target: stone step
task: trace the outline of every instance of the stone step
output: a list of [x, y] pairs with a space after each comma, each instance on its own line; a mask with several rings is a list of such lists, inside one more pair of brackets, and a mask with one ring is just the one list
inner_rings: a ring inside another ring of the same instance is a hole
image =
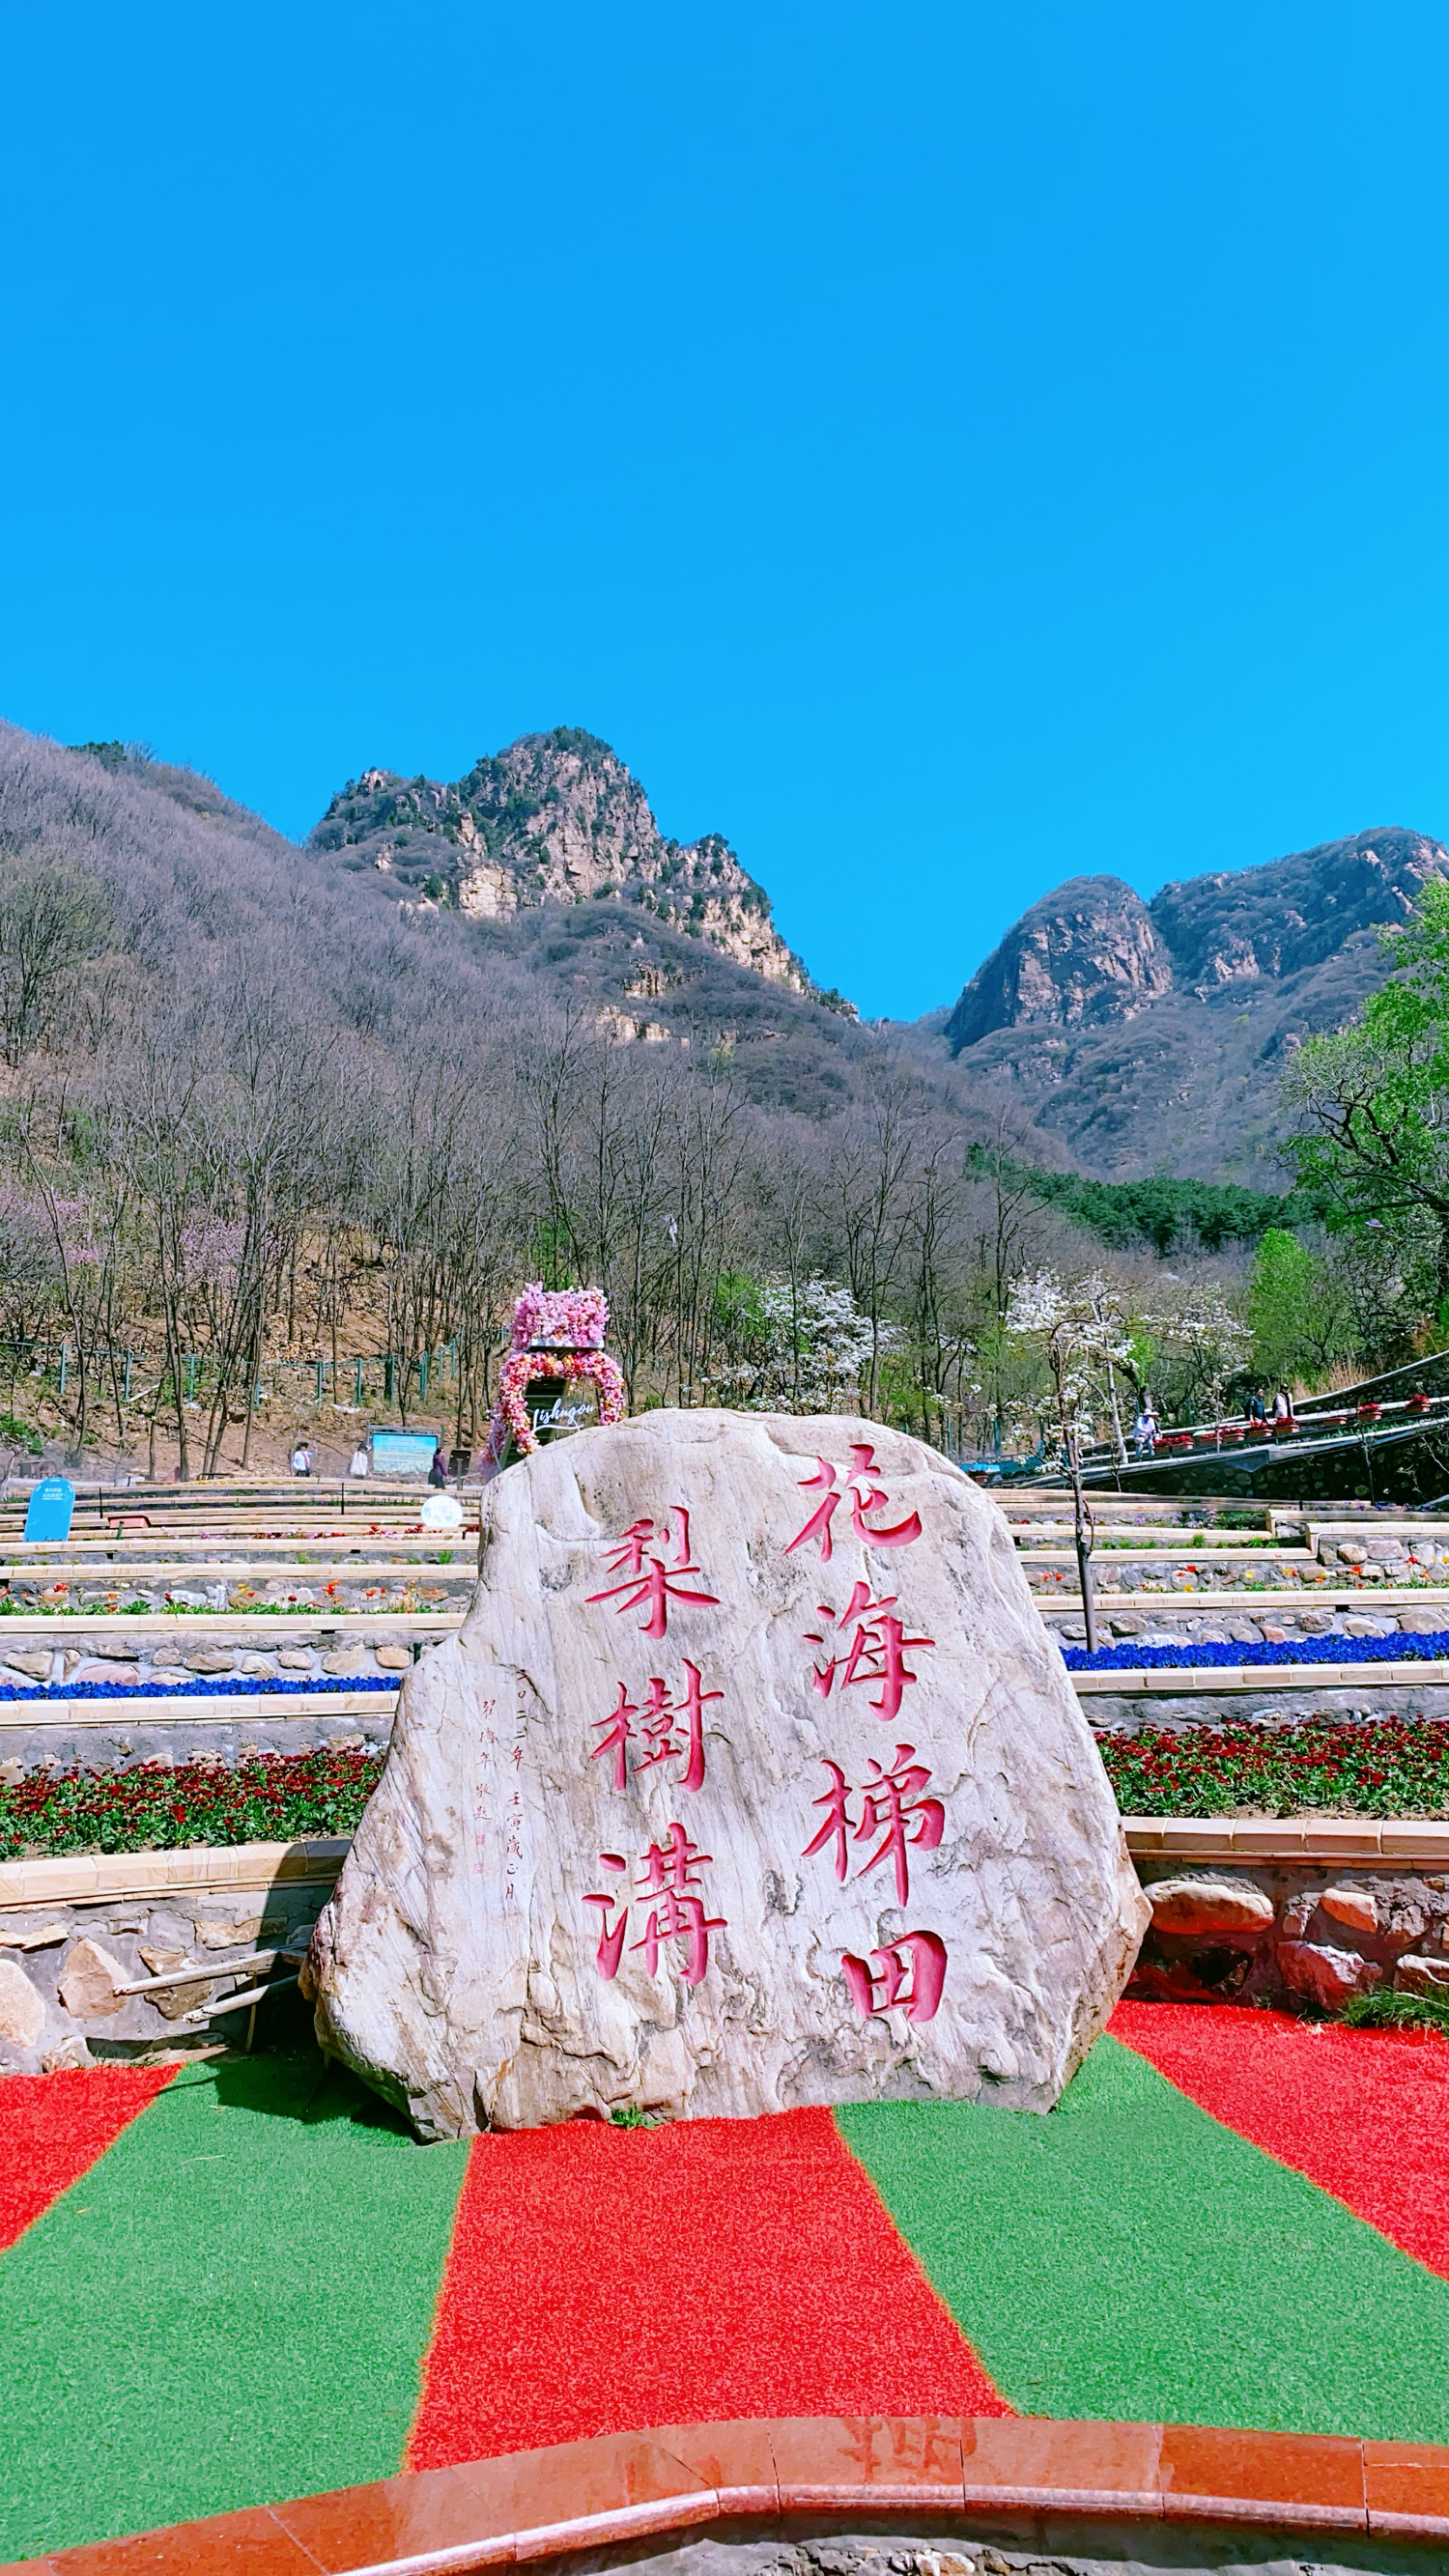
[[1441, 1686], [1449, 1681], [1449, 1660], [1420, 1659], [1337, 1665], [1327, 1662], [1284, 1665], [1211, 1665], [1095, 1672], [1073, 1671], [1068, 1675], [1080, 1696], [1210, 1696], [1234, 1693], [1287, 1690], [1403, 1688], [1407, 1684]]
[[189, 1639], [195, 1644], [224, 1646], [233, 1642], [316, 1645], [326, 1636], [329, 1652], [339, 1634], [376, 1636], [388, 1640], [449, 1634], [462, 1624], [465, 1608], [440, 1604], [435, 1611], [399, 1613], [326, 1607], [317, 1612], [221, 1611], [159, 1611], [134, 1614], [84, 1611], [8, 1613], [0, 1624], [0, 1656], [21, 1646], [30, 1638], [59, 1645], [82, 1645], [88, 1636]]
[[242, 1693], [188, 1697], [184, 1692], [156, 1694], [141, 1688], [111, 1700], [65, 1701], [38, 1692], [33, 1700], [0, 1703], [0, 1745], [8, 1735], [37, 1730], [115, 1729], [119, 1724], [187, 1729], [267, 1719], [279, 1724], [363, 1716], [388, 1729], [396, 1709], [398, 1684], [386, 1689]]

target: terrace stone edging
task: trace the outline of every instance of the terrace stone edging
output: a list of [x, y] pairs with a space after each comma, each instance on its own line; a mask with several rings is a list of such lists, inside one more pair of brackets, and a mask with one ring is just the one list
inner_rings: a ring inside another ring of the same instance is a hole
[[[336, 1643], [258, 1618], [252, 1631], [236, 1620], [219, 1623], [215, 1641], [183, 1626], [195, 1655], [212, 1659], [202, 1672], [191, 1668], [175, 1641], [178, 1622], [164, 1622], [173, 1659], [162, 1666], [148, 1659], [147, 1622], [112, 1621], [116, 1634], [100, 1639], [96, 1622], [88, 1662], [29, 1627], [36, 1664], [47, 1659], [61, 1684], [69, 1662], [76, 1696], [14, 1669], [14, 1658], [31, 1653], [21, 1640], [0, 1640], [13, 1661], [0, 1674], [0, 1778], [17, 1778], [42, 1767], [106, 1771], [145, 1761], [237, 1760], [331, 1749], [385, 1749], [405, 1672], [457, 1622], [441, 1616], [351, 1622]], [[1130, 1733], [1146, 1728], [1176, 1732], [1269, 1716], [1274, 1724], [1290, 1726], [1316, 1716], [1360, 1717], [1376, 1712], [1392, 1692], [1395, 1713], [1449, 1721], [1449, 1659], [1341, 1663], [1325, 1658], [1291, 1665], [1207, 1663], [1068, 1674], [1094, 1730]], [[190, 1688], [171, 1688], [184, 1665]]]
[[906, 2417], [867, 2419], [758, 2419], [624, 2433], [438, 2469], [56, 2552], [0, 2571], [2, 2576], [236, 2576], [407, 2576], [566, 2559], [571, 2553], [611, 2551], [638, 2565], [643, 2544], [705, 2534], [717, 2542], [797, 2541], [812, 2531], [997, 2541], [1006, 2547], [1134, 2551], [1154, 2524], [1203, 2533], [1205, 2559], [1220, 2562], [1229, 2533], [1325, 2536], [1441, 2547], [1449, 2538], [1449, 2450], [1401, 2443], [1140, 2423]]

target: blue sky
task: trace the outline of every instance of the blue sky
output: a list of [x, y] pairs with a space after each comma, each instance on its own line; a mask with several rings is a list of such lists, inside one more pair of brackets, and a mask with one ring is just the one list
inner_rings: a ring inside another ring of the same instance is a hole
[[200, 766], [287, 832], [305, 833], [341, 781], [372, 763], [449, 777], [524, 730], [577, 723], [607, 737], [645, 784], [666, 832], [725, 831], [815, 972], [874, 1013], [910, 1015], [948, 1000], [1024, 905], [1073, 872], [1113, 870], [1148, 894], [1164, 881], [1396, 821], [1445, 835], [1446, 355], [1442, 126], [1449, 20], [1431, 5], [984, 5], [476, 6], [103, 9], [82, 4], [13, 16], [7, 41], [0, 713], [63, 740], [124, 736]]

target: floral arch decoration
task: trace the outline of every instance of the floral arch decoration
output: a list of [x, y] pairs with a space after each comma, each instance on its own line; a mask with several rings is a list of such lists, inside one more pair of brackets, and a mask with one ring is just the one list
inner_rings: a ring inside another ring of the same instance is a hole
[[501, 1466], [510, 1447], [516, 1455], [531, 1455], [540, 1445], [525, 1402], [527, 1386], [541, 1377], [557, 1379], [563, 1388], [576, 1381], [592, 1381], [598, 1388], [600, 1426], [614, 1425], [624, 1417], [626, 1392], [618, 1365], [602, 1348], [609, 1312], [607, 1299], [600, 1289], [549, 1291], [540, 1283], [529, 1283], [514, 1303], [510, 1350], [501, 1367], [486, 1456], [495, 1469]]

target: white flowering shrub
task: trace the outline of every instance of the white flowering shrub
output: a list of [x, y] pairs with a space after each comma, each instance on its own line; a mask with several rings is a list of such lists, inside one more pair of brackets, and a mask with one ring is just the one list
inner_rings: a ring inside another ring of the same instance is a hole
[[816, 1277], [794, 1287], [786, 1278], [732, 1280], [723, 1336], [729, 1356], [709, 1372], [707, 1382], [713, 1401], [744, 1409], [802, 1414], [846, 1410], [874, 1348], [882, 1354], [895, 1350], [904, 1338], [897, 1326], [881, 1326], [873, 1338], [869, 1320], [861, 1316], [849, 1290]]

